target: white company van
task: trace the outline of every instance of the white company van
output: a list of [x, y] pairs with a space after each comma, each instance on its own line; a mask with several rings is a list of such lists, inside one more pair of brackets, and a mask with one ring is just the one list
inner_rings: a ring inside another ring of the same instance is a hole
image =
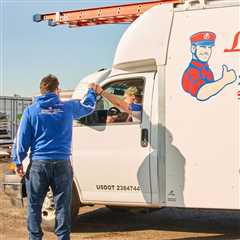
[[[239, 103], [240, 99], [239, 88], [240, 46], [240, 1], [208, 0], [210, 1], [187, 1], [183, 4], [163, 4], [150, 9], [131, 24], [121, 39], [117, 49], [112, 69], [100, 71], [87, 77], [75, 90], [73, 98], [81, 98], [88, 82], [97, 82], [107, 91], [121, 98], [128, 87], [135, 86], [140, 90], [143, 100], [143, 109], [141, 122], [122, 122], [106, 123], [107, 113], [112, 106], [106, 99], [101, 98], [98, 102], [95, 112], [90, 116], [75, 122], [73, 128], [72, 162], [74, 171], [74, 192], [73, 209], [76, 214], [80, 206], [99, 204], [110, 206], [141, 207], [151, 208], [172, 207], [225, 209], [240, 210], [240, 112]], [[45, 207], [43, 219], [47, 220], [50, 215], [49, 207]]]
[[[74, 99], [87, 82], [96, 81], [107, 91], [120, 96], [130, 86], [137, 86], [143, 94], [143, 109], [141, 123], [129, 122], [121, 122], [106, 124], [106, 113], [111, 105], [103, 97], [98, 103], [94, 114], [74, 124], [73, 131], [73, 151], [72, 160], [75, 177], [75, 182], [81, 204], [96, 204], [147, 207], [175, 207], [240, 209], [240, 120], [239, 97], [240, 37], [240, 3], [236, 1], [220, 1], [206, 1], [206, 5], [196, 4], [180, 4], [175, 7], [171, 4], [164, 4], [150, 9], [133, 23], [124, 34], [117, 48], [112, 70], [101, 71], [89, 76], [75, 89]], [[201, 83], [201, 78], [206, 79]]]

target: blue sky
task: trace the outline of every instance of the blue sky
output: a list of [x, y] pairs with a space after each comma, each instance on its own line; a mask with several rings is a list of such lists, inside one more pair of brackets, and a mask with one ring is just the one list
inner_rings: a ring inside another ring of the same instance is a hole
[[117, 1], [79, 1], [73, 0], [69, 1], [49, 0], [34, 0], [30, 1], [12, 0], [0, 0], [0, 81], [0, 95], [9, 95], [18, 94], [22, 96], [30, 96], [37, 93], [40, 79], [44, 76], [50, 73], [55, 74], [61, 82], [61, 89], [73, 89], [84, 76], [97, 70], [104, 67], [111, 67], [117, 45], [122, 34], [128, 26], [127, 24], [103, 25], [95, 27], [76, 28], [71, 29], [66, 26], [48, 27], [47, 22], [36, 23], [32, 21], [32, 16], [36, 13], [42, 13], [53, 12], [100, 6], [138, 2], [141, 0]]

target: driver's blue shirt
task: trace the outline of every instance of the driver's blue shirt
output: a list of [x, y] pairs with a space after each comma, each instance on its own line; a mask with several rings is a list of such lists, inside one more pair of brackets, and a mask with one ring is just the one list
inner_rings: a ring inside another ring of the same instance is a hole
[[129, 105], [129, 109], [130, 111], [139, 112], [140, 111], [141, 113], [142, 109], [142, 104], [134, 103], [130, 104]]
[[136, 103], [131, 103], [133, 104], [129, 104], [129, 110], [132, 111], [132, 118], [133, 122], [137, 121], [137, 122], [141, 121], [143, 107], [142, 104]]

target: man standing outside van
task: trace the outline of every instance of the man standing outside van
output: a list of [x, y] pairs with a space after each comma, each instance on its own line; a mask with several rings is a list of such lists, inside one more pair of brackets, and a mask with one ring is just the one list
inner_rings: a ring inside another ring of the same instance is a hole
[[40, 87], [41, 96], [36, 98], [35, 102], [24, 111], [13, 149], [13, 160], [16, 164], [16, 171], [18, 175], [23, 176], [24, 174], [22, 163], [26, 156], [30, 147], [30, 163], [27, 171], [25, 177], [28, 200], [28, 228], [30, 240], [42, 240], [43, 234], [41, 227], [41, 211], [44, 199], [50, 186], [52, 190], [54, 198], [56, 213], [56, 219], [55, 232], [59, 240], [66, 240], [70, 239], [71, 215], [71, 200], [73, 175], [70, 161], [72, 133], [72, 125], [73, 119], [77, 119], [90, 114], [94, 111], [96, 102], [95, 84], [89, 85], [89, 90], [82, 104], [79, 100], [72, 100], [65, 102], [60, 101], [59, 96], [59, 81], [54, 75], [48, 75], [41, 80]]
[[212, 54], [212, 49], [215, 45], [216, 37], [215, 33], [205, 31], [207, 32], [199, 32], [191, 36], [191, 47], [192, 59], [188, 67], [185, 71], [182, 78], [182, 85], [184, 90], [189, 93], [194, 97], [201, 101], [205, 101], [221, 92], [226, 86], [236, 81], [237, 77], [235, 70], [229, 68], [225, 65], [222, 66], [222, 75], [220, 79], [216, 80], [214, 79], [214, 75], [208, 64]]

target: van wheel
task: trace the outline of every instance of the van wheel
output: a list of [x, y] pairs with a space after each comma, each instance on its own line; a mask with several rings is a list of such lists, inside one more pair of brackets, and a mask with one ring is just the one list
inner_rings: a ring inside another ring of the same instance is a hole
[[[55, 230], [55, 217], [56, 219], [55, 212], [56, 214], [55, 209], [53, 194], [51, 189], [50, 188], [45, 198], [42, 209], [42, 223], [43, 229], [47, 231], [54, 232]], [[80, 200], [78, 194], [77, 189], [74, 183], [73, 184], [73, 190], [71, 206], [71, 219], [72, 225], [73, 225], [78, 215], [79, 210], [80, 206]]]

